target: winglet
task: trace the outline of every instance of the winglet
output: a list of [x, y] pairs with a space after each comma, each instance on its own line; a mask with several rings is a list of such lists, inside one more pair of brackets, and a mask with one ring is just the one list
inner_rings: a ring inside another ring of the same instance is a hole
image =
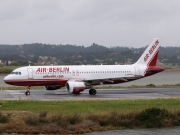
[[159, 40], [158, 38], [154, 38], [152, 42], [151, 43], [144, 52], [135, 64], [142, 65], [152, 66], [156, 66], [156, 64], [158, 56], [159, 49], [160, 45], [159, 44]]

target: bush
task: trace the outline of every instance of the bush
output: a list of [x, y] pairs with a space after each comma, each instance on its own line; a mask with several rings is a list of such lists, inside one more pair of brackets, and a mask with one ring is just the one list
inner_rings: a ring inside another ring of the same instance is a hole
[[149, 84], [147, 85], [146, 86], [146, 87], [155, 88], [157, 86], [153, 84]]
[[83, 119], [80, 115], [81, 114], [74, 114], [72, 115], [66, 116], [66, 119], [69, 124], [73, 125], [81, 122]]
[[30, 115], [25, 118], [25, 123], [30, 126], [34, 126], [38, 125], [39, 119], [35, 116]]
[[46, 117], [47, 117], [47, 112], [43, 111], [45, 112], [40, 112], [39, 117], [39, 122], [43, 123], [47, 123], [48, 121]]
[[129, 128], [134, 126], [134, 122], [133, 122], [135, 119], [135, 114], [132, 113], [128, 114], [121, 114], [117, 112], [113, 112], [115, 111], [112, 112], [108, 114], [96, 115], [93, 114], [88, 117], [88, 119], [94, 122], [99, 123], [100, 126], [107, 126], [122, 127], [127, 127]]
[[7, 123], [9, 121], [10, 115], [3, 115], [1, 112], [0, 115], [0, 123]]
[[61, 115], [54, 115], [54, 117], [53, 115], [51, 119], [52, 121], [53, 122], [57, 124], [57, 125], [62, 127], [65, 128], [68, 126], [68, 122], [66, 121], [65, 116]]
[[107, 122], [107, 115], [101, 115], [91, 114], [93, 115], [89, 115], [87, 118], [92, 121], [98, 123], [99, 123], [100, 126], [106, 126], [110, 124], [108, 123]]
[[171, 119], [171, 116], [170, 118], [171, 114], [169, 112], [164, 109], [154, 108], [155, 107], [151, 108], [145, 110], [141, 112], [137, 115], [138, 125], [146, 128], [161, 127], [162, 127], [164, 119]]

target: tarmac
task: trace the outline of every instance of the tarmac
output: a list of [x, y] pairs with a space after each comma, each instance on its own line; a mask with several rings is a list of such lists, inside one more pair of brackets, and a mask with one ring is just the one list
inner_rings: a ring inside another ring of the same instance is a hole
[[0, 90], [0, 99], [3, 100], [108, 100], [127, 99], [145, 99], [164, 98], [173, 98], [180, 97], [180, 88], [139, 88], [135, 89], [136, 88], [132, 89], [97, 89], [97, 94], [95, 95], [89, 95], [89, 91], [87, 90], [84, 91], [79, 94], [70, 94], [65, 90], [57, 90], [53, 91], [41, 90], [31, 90], [31, 95], [27, 96], [25, 95], [25, 91], [27, 90]]

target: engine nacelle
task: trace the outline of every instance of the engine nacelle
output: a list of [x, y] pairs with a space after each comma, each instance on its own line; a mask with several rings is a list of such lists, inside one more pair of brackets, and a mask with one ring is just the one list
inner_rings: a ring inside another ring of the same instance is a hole
[[61, 86], [45, 86], [46, 90], [56, 90], [61, 88]]
[[69, 81], [65, 84], [67, 85], [65, 86], [67, 91], [70, 93], [78, 93], [85, 90], [83, 89], [86, 89], [86, 86], [84, 82], [77, 82], [73, 81]]

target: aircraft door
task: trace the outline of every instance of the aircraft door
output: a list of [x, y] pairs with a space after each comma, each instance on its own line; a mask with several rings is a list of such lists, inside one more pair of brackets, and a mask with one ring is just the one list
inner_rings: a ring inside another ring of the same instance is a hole
[[26, 69], [28, 70], [28, 79], [33, 79], [33, 69], [31, 68]]
[[135, 75], [140, 75], [140, 72], [139, 67], [134, 67], [135, 69]]

